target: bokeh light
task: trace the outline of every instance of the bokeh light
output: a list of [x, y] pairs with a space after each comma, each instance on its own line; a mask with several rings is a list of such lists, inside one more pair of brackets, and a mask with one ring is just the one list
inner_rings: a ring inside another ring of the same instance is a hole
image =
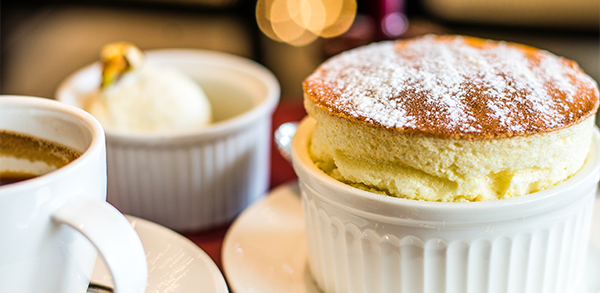
[[257, 23], [262, 32], [270, 38], [279, 42], [284, 42], [294, 46], [303, 46], [311, 43], [319, 37], [330, 38], [338, 36], [342, 34], [348, 30], [352, 24], [356, 15], [357, 4], [355, 0], [258, 0], [256, 7], [256, 17]]
[[403, 33], [407, 31], [409, 23], [407, 17], [403, 14], [398, 12], [394, 12], [389, 14], [384, 17], [381, 23], [381, 28], [383, 33], [389, 38], [396, 38], [403, 34]]

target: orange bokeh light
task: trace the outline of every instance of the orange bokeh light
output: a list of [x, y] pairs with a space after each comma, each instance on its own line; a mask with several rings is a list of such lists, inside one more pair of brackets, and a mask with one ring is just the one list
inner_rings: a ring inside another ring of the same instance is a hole
[[258, 0], [256, 7], [256, 17], [258, 25], [262, 32], [270, 38], [279, 42], [284, 42], [296, 46], [303, 46], [308, 44], [320, 37], [329, 38], [341, 35], [349, 29], [353, 22], [356, 14], [356, 0]]

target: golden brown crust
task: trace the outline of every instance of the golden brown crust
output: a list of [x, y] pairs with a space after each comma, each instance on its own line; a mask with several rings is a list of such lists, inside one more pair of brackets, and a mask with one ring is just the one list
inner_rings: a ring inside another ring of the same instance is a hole
[[599, 92], [596, 82], [584, 73], [575, 62], [554, 55], [549, 52], [522, 45], [461, 36], [429, 36], [393, 42], [382, 42], [352, 50], [334, 57], [323, 64], [303, 82], [304, 93], [319, 107], [332, 114], [368, 124], [406, 132], [427, 134], [444, 137], [492, 138], [506, 137], [552, 131], [576, 124], [595, 114], [599, 104]]

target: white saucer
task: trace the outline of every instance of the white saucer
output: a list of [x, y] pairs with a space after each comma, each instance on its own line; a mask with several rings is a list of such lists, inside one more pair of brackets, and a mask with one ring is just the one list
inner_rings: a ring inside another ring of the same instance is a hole
[[[305, 240], [304, 221], [297, 182], [276, 188], [266, 197], [249, 207], [240, 215], [227, 232], [222, 250], [222, 259], [225, 275], [232, 291], [238, 293], [277, 293], [281, 292], [294, 293], [321, 293], [310, 275], [307, 265], [307, 251]], [[600, 289], [600, 234], [600, 199], [596, 199], [590, 244], [583, 283], [577, 288], [576, 292], [598, 293]]]
[[[176, 293], [200, 292], [221, 293], [227, 293], [228, 289], [225, 281], [219, 269], [209, 256], [193, 242], [181, 235], [167, 228], [152, 222], [132, 216], [126, 216], [133, 226], [141, 239], [147, 258], [149, 275], [146, 293], [157, 293], [161, 292]], [[98, 257], [90, 283], [113, 288], [112, 278], [102, 258]]]

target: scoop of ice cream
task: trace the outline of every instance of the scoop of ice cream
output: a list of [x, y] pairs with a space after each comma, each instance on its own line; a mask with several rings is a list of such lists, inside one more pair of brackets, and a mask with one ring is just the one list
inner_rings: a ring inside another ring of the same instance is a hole
[[103, 64], [102, 82], [101, 86], [97, 92], [89, 98], [84, 108], [98, 119], [105, 128], [139, 132], [162, 132], [188, 130], [202, 128], [212, 121], [212, 112], [210, 103], [203, 90], [193, 79], [174, 68], [153, 66], [149, 64], [144, 64], [141, 51], [132, 49], [130, 44], [117, 43], [105, 46], [101, 55]]
[[186, 75], [172, 68], [157, 68], [147, 67], [143, 70], [123, 76], [121, 80], [113, 85], [97, 93], [91, 100], [86, 110], [96, 117], [105, 127], [123, 130], [154, 132], [193, 129], [200, 128], [210, 123], [212, 118], [211, 111], [211, 106], [205, 94], [198, 84]]

